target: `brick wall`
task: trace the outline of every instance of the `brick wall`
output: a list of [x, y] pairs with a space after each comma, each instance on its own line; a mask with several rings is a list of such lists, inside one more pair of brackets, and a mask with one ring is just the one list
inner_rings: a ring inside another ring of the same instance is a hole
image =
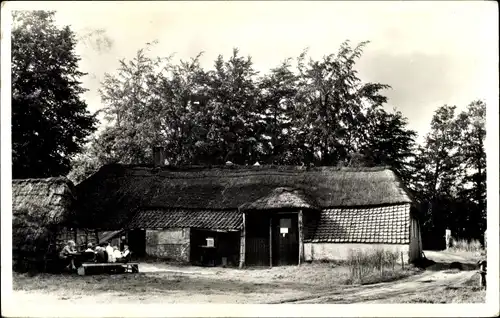
[[189, 262], [190, 256], [190, 229], [167, 229], [163, 230], [146, 230], [146, 254], [149, 256], [185, 262]]

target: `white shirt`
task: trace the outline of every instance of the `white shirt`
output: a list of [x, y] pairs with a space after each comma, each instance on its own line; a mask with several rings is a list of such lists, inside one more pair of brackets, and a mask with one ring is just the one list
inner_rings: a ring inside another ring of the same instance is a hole
[[112, 247], [109, 244], [107, 247], [106, 245], [105, 251], [107, 252], [108, 256], [108, 262], [115, 262], [114, 252]]
[[122, 254], [122, 257], [127, 257], [127, 255], [128, 255], [130, 251], [127, 249], [128, 250], [124, 250]]
[[115, 250], [113, 251], [113, 255], [115, 259], [115, 260], [119, 258], [122, 258], [122, 254], [119, 250]]

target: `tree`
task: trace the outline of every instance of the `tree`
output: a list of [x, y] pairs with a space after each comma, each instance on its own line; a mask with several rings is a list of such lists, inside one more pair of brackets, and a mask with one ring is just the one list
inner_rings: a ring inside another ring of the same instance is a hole
[[360, 152], [363, 158], [364, 165], [381, 166], [390, 166], [402, 179], [406, 183], [410, 182], [413, 171], [412, 166], [414, 158], [416, 132], [407, 128], [408, 122], [401, 112], [395, 111], [391, 113], [386, 111], [382, 108], [372, 108], [367, 110], [366, 121], [364, 127], [364, 136], [361, 140]]
[[[109, 162], [136, 163], [151, 163], [153, 146], [166, 146], [168, 162], [172, 164], [199, 164], [204, 165], [223, 164], [228, 161], [238, 164], [253, 164], [257, 162], [265, 164], [312, 165], [334, 165], [347, 163], [356, 152], [378, 152], [367, 159], [376, 164], [398, 165], [397, 169], [405, 171], [414, 133], [406, 129], [406, 119], [399, 113], [386, 113], [381, 107], [387, 100], [380, 92], [389, 86], [377, 83], [363, 83], [357, 76], [354, 66], [366, 42], [353, 48], [345, 41], [337, 54], [331, 54], [318, 61], [311, 60], [306, 64], [306, 51], [298, 57], [296, 70], [292, 68], [291, 59], [287, 59], [268, 73], [258, 78], [250, 57], [242, 57], [236, 48], [227, 61], [221, 54], [215, 61], [213, 69], [205, 72], [199, 64], [199, 55], [190, 61], [173, 64], [170, 59], [152, 59], [141, 49], [132, 61], [121, 61], [121, 66], [115, 74], [107, 74], [100, 90], [110, 124], [95, 142], [103, 159]], [[383, 141], [377, 141], [379, 133], [385, 133]]]
[[271, 164], [289, 164], [294, 162], [301, 155], [295, 150], [299, 149], [294, 145], [294, 139], [299, 129], [295, 124], [297, 115], [295, 110], [297, 90], [297, 77], [291, 69], [291, 59], [286, 59], [282, 64], [277, 67], [272, 69], [270, 73], [263, 76], [259, 82], [261, 112], [259, 121], [264, 125], [264, 130], [260, 137], [261, 141], [259, 149], [262, 155], [257, 159], [261, 162]]
[[455, 237], [481, 239], [485, 229], [486, 213], [486, 157], [484, 147], [486, 105], [480, 101], [475, 101], [468, 106], [467, 110], [455, 116], [456, 107], [444, 105], [435, 112], [431, 124], [431, 130], [427, 136], [425, 142], [419, 149], [416, 155], [414, 187], [425, 212], [423, 226], [423, 230], [430, 243], [437, 242], [443, 242], [442, 237], [445, 228], [451, 229]]
[[206, 105], [207, 120], [206, 124], [208, 129], [206, 137], [206, 142], [210, 155], [208, 164], [222, 164], [228, 161], [238, 164], [253, 164], [257, 157], [256, 148], [259, 142], [257, 138], [260, 131], [262, 131], [258, 107], [259, 92], [255, 78], [258, 73], [253, 68], [251, 57], [244, 57], [239, 55], [239, 50], [235, 48], [231, 57], [226, 62], [220, 54], [214, 64], [214, 69], [208, 72], [208, 80], [206, 94], [208, 101]]
[[150, 162], [152, 157], [151, 150], [153, 146], [163, 140], [162, 135], [168, 132], [162, 125], [164, 110], [171, 102], [164, 99], [159, 95], [157, 86], [163, 85], [169, 66], [169, 58], [163, 59], [154, 59], [146, 56], [149, 45], [144, 49], [139, 50], [134, 58], [129, 61], [121, 60], [119, 68], [115, 74], [106, 74], [99, 91], [104, 105], [105, 118], [112, 124], [106, 127], [99, 141], [103, 147], [102, 151], [108, 156], [103, 160], [112, 161], [118, 161], [129, 164]]
[[70, 157], [79, 152], [86, 139], [95, 129], [96, 117], [88, 112], [86, 103], [81, 99], [81, 95], [85, 90], [78, 81], [85, 74], [77, 70], [79, 58], [74, 51], [77, 40], [69, 27], [57, 28], [53, 21], [54, 12], [40, 11], [28, 11], [24, 12], [15, 12], [13, 16], [12, 43], [12, 144], [13, 178], [44, 177], [64, 175], [70, 170]]
[[458, 131], [455, 124], [455, 106], [444, 105], [438, 108], [435, 112], [431, 122], [431, 127], [430, 131], [427, 135], [423, 146], [419, 147], [417, 154], [416, 166], [418, 166], [416, 178], [418, 192], [421, 200], [424, 211], [423, 231], [426, 237], [431, 241], [442, 242], [438, 238], [442, 236], [446, 228], [451, 226], [453, 222], [453, 215], [452, 204], [457, 193], [458, 187], [457, 177], [460, 173], [460, 161], [457, 155], [458, 151]]
[[471, 211], [465, 218], [465, 222], [479, 225], [470, 234], [477, 238], [482, 237], [482, 234], [486, 228], [486, 155], [484, 143], [486, 135], [485, 121], [486, 119], [486, 104], [482, 101], [478, 100], [469, 104], [467, 109], [459, 114], [455, 122], [460, 136], [458, 140], [458, 155], [461, 163], [462, 173], [459, 177], [459, 197], [464, 201], [470, 201]]
[[363, 42], [352, 48], [347, 40], [341, 46], [337, 54], [329, 54], [319, 61], [312, 60], [311, 57], [306, 65], [306, 52], [300, 55], [298, 61], [299, 80], [298, 85], [298, 103], [296, 108], [301, 114], [299, 120], [305, 134], [305, 145], [308, 149], [308, 157], [312, 159], [314, 164], [327, 165], [336, 165], [348, 161], [350, 154], [359, 152], [360, 142], [363, 135], [363, 127], [366, 120], [364, 113], [367, 109], [380, 107], [388, 99], [380, 94], [381, 90], [389, 88], [388, 85], [377, 83], [363, 83], [357, 76], [357, 72], [354, 68], [356, 60], [360, 58], [363, 48], [369, 42]]

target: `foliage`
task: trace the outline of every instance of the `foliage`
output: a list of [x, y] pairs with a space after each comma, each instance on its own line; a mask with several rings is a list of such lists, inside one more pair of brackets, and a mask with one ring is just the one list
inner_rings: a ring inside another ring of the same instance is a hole
[[376, 249], [369, 252], [365, 252], [361, 250], [349, 250], [349, 253], [347, 263], [350, 269], [350, 281], [353, 283], [362, 283], [367, 282], [367, 277], [376, 270], [381, 276], [384, 276], [384, 271], [390, 271], [394, 272], [400, 256], [399, 252], [381, 249]]
[[13, 178], [42, 177], [64, 175], [70, 170], [70, 157], [79, 151], [87, 136], [94, 131], [95, 119], [86, 109], [86, 104], [80, 97], [85, 90], [78, 81], [85, 74], [77, 70], [79, 58], [74, 51], [76, 39], [69, 27], [57, 28], [53, 21], [54, 12], [40, 11], [15, 12], [12, 33], [12, 144]]
[[[345, 165], [361, 150], [367, 153], [376, 148], [380, 151], [375, 158], [369, 158], [372, 165], [395, 164], [403, 171], [403, 163], [413, 143], [414, 133], [406, 128], [406, 119], [399, 113], [392, 114], [384, 111], [382, 107], [386, 99], [380, 92], [389, 86], [377, 83], [364, 83], [358, 78], [354, 65], [367, 41], [351, 49], [349, 42], [343, 42], [337, 54], [331, 54], [318, 61], [311, 59], [304, 51], [297, 59], [295, 69], [291, 59], [287, 59], [267, 74], [258, 77], [250, 57], [242, 57], [236, 48], [227, 60], [221, 55], [215, 60], [213, 70], [204, 71], [199, 64], [199, 55], [190, 61], [174, 64], [171, 57], [154, 59], [148, 56], [148, 48], [140, 50], [132, 61], [121, 60], [121, 66], [115, 74], [107, 74], [101, 88], [101, 94], [107, 118], [111, 123], [94, 143], [104, 157], [98, 160], [127, 163], [151, 163], [151, 148], [162, 145], [167, 151], [167, 159], [170, 164], [223, 164], [228, 161], [238, 164], [249, 164], [334, 165]], [[393, 144], [388, 133], [385, 143], [377, 143], [375, 135], [380, 131], [389, 132], [395, 135]], [[373, 131], [367, 131], [362, 123], [373, 122]], [[384, 156], [383, 151], [393, 152]]]
[[462, 239], [452, 239], [451, 250], [457, 251], [476, 252], [481, 252], [482, 250], [482, 246], [479, 240], [474, 239], [470, 240]]
[[444, 248], [442, 236], [446, 228], [451, 229], [454, 236], [480, 239], [486, 227], [486, 171], [484, 141], [486, 133], [485, 128], [485, 122], [486, 104], [481, 101], [473, 101], [466, 110], [457, 115], [455, 113], [456, 107], [445, 105], [436, 110], [431, 123], [431, 129], [423, 145], [418, 148], [415, 173], [412, 181], [423, 210], [423, 233], [424, 245], [436, 248]]

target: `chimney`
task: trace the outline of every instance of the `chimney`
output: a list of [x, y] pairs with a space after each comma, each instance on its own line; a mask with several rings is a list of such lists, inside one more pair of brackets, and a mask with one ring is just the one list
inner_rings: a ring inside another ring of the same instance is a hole
[[166, 163], [167, 162], [166, 157], [166, 152], [164, 147], [162, 147], [156, 146], [158, 147], [153, 147], [153, 153], [154, 165], [157, 166], [164, 166]]

